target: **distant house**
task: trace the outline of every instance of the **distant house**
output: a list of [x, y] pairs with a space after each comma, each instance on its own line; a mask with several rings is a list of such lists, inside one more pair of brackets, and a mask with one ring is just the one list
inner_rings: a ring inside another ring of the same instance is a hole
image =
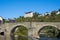
[[42, 16], [42, 14], [38, 14], [38, 17]]
[[51, 14], [48, 12], [46, 12], [44, 15]]
[[60, 11], [59, 11], [55, 14], [60, 14]]
[[14, 23], [16, 22], [16, 20], [8, 18], [8, 21]]
[[26, 12], [24, 16], [25, 18], [28, 17], [33, 17], [33, 12], [31, 10], [30, 12]]
[[3, 23], [3, 19], [0, 15], [0, 23]]

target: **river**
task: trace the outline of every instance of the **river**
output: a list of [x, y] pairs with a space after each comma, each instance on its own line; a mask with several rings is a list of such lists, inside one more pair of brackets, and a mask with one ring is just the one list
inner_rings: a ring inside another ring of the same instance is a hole
[[41, 38], [38, 40], [60, 40], [60, 38]]
[[[33, 38], [30, 36], [29, 35], [28, 40], [60, 40], [60, 38], [51, 38], [43, 37], [36, 39], [37, 38]], [[5, 40], [3, 35], [2, 37], [0, 34], [0, 40]], [[15, 40], [16, 40], [16, 39], [15, 38]]]

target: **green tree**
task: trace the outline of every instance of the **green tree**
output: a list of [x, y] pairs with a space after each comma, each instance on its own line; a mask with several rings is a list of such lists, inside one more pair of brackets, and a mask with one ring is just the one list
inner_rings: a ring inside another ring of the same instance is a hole
[[5, 23], [6, 19], [3, 19], [3, 23]]
[[57, 10], [60, 12], [60, 9]]
[[56, 11], [52, 11], [51, 14], [50, 19], [51, 21], [55, 20], [56, 14], [57, 16]]
[[32, 18], [30, 17], [28, 17], [26, 18], [25, 19], [26, 22], [31, 22], [32, 20]]
[[39, 14], [40, 13], [37, 12], [33, 13], [33, 18], [37, 18]]
[[19, 26], [21, 27], [18, 27], [17, 31], [16, 29], [15, 32], [12, 34], [17, 35], [18, 35], [18, 40], [28, 40], [28, 29], [23, 26]]
[[19, 17], [15, 20], [18, 22], [22, 22], [26, 19], [22, 16]]
[[40, 13], [37, 12], [33, 13], [32, 21], [37, 21], [38, 20], [38, 16], [39, 14]]
[[58, 11], [52, 11], [51, 14], [51, 16], [55, 16], [57, 12]]

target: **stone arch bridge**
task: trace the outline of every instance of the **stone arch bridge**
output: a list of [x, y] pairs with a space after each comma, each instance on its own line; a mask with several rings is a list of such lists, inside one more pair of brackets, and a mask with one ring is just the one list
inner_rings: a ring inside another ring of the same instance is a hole
[[0, 24], [0, 32], [4, 32], [4, 37], [5, 35], [6, 40], [10, 39], [11, 31], [12, 29], [13, 31], [13, 28], [18, 26], [21, 25], [27, 28], [28, 30], [28, 36], [31, 36], [35, 38], [39, 38], [38, 32], [42, 27], [47, 26], [53, 26], [59, 29], [60, 29], [60, 22], [22, 22], [18, 23], [10, 23]]

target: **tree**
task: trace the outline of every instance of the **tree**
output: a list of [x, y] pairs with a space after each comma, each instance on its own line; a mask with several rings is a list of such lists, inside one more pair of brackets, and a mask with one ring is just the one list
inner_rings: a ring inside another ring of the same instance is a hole
[[55, 20], [55, 18], [57, 14], [56, 15], [57, 11], [52, 11], [50, 17], [51, 20]]
[[60, 12], [60, 9], [57, 10]]
[[22, 16], [19, 17], [15, 19], [17, 20], [15, 21], [20, 22], [22, 22], [26, 19]]
[[40, 13], [35, 12], [33, 15], [33, 18], [37, 18], [39, 14]]
[[55, 16], [57, 12], [58, 11], [52, 11], [51, 14], [51, 16]]
[[25, 21], [30, 22], [32, 21], [32, 18], [31, 17], [27, 17], [26, 19], [25, 17]]
[[37, 21], [39, 13], [38, 12], [36, 12], [34, 13], [33, 14], [32, 20], [34, 21]]
[[6, 19], [3, 19], [3, 23], [5, 23]]

